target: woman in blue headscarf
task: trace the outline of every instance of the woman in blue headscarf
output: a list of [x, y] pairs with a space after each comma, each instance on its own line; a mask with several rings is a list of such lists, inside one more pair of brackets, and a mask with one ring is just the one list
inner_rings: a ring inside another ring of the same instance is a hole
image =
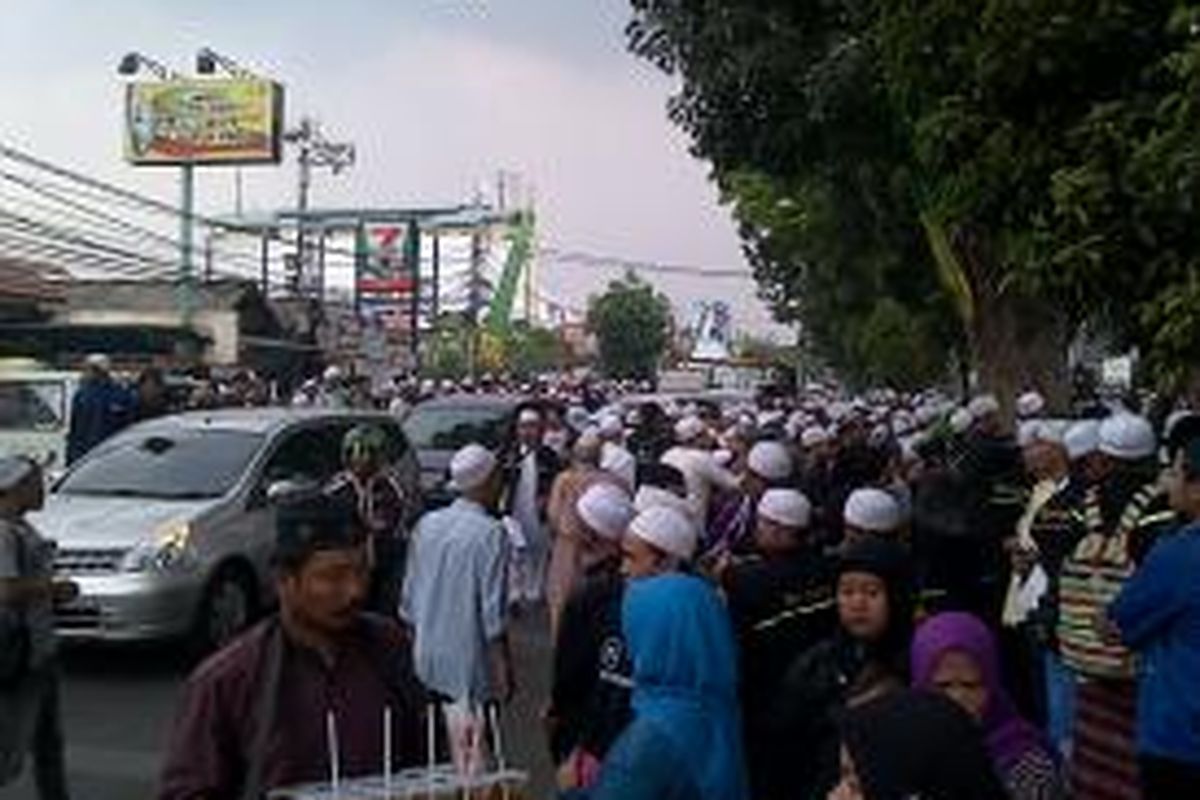
[[593, 800], [744, 800], [748, 797], [737, 696], [736, 653], [728, 614], [714, 589], [699, 578], [679, 573], [632, 581], [627, 589], [622, 614], [623, 629], [633, 666], [633, 720], [606, 755], [597, 784], [586, 796]]

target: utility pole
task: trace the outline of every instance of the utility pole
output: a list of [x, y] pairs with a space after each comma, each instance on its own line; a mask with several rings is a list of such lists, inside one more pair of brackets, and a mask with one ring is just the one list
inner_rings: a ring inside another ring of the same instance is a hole
[[297, 226], [297, 256], [301, 278], [300, 283], [303, 288], [311, 273], [309, 256], [306, 239], [307, 216], [313, 167], [328, 167], [335, 176], [354, 164], [356, 155], [354, 144], [349, 142], [331, 142], [323, 136], [318, 121], [304, 116], [296, 128], [284, 133], [283, 140], [298, 147]]

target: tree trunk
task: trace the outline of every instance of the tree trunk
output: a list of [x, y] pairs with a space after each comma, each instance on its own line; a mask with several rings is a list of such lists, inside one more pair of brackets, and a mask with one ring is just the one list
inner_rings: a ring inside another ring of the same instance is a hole
[[1067, 360], [1069, 322], [1066, 316], [1048, 300], [1018, 292], [990, 262], [979, 237], [961, 229], [953, 240], [973, 297], [971, 318], [967, 327], [980, 390], [995, 394], [1001, 405], [1003, 419], [1014, 420], [1015, 400], [1024, 391], [1037, 390], [1046, 398], [1048, 413], [1063, 415], [1070, 411], [1071, 386]]

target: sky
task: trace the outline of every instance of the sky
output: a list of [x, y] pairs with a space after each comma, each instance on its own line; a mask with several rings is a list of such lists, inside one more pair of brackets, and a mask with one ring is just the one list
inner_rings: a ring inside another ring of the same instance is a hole
[[[356, 166], [337, 177], [318, 173], [311, 193], [313, 207], [447, 205], [468, 201], [480, 185], [491, 186], [499, 169], [517, 172], [536, 194], [541, 245], [643, 261], [746, 270], [746, 279], [655, 277], [656, 284], [685, 316], [697, 301], [722, 299], [732, 303], [735, 327], [782, 339], [788, 337], [757, 299], [728, 209], [720, 205], [705, 164], [687, 154], [687, 137], [668, 122], [664, 108], [674, 81], [626, 52], [623, 29], [630, 13], [625, 0], [257, 0], [0, 0], [0, 141], [62, 165], [177, 203], [176, 171], [128, 166], [121, 157], [122, 81], [115, 68], [124, 52], [139, 50], [181, 71], [191, 71], [196, 50], [206, 45], [286, 85], [288, 121], [307, 115], [320, 119], [329, 138], [355, 142]], [[296, 169], [289, 158], [282, 166], [243, 169], [244, 205], [250, 211], [294, 206]], [[620, 273], [543, 262], [538, 275], [547, 293], [577, 307]], [[235, 193], [232, 168], [198, 170], [198, 206], [203, 213], [232, 213]]]

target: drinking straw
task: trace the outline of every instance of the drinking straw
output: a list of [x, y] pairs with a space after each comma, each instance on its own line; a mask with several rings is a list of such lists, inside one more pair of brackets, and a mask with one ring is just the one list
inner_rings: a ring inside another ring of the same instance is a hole
[[328, 710], [326, 717], [326, 726], [327, 742], [329, 758], [330, 778], [332, 793], [335, 800], [340, 799], [340, 759], [336, 722], [333, 710]]
[[383, 756], [384, 788], [386, 799], [391, 800], [392, 756], [392, 710], [390, 706], [384, 706]]

